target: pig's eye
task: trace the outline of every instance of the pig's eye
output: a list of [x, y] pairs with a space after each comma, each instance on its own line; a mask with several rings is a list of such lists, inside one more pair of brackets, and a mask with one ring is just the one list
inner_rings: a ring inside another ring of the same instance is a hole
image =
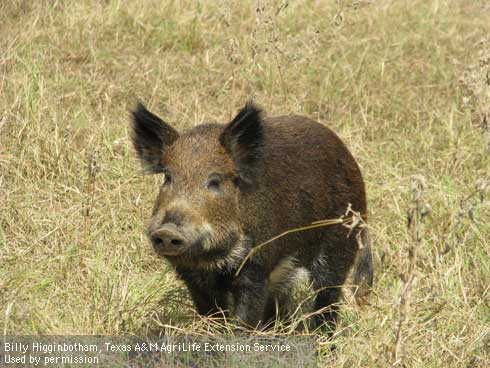
[[222, 189], [221, 188], [221, 178], [217, 175], [211, 175], [209, 179], [208, 178], [207, 186], [208, 190], [218, 193], [220, 193]]

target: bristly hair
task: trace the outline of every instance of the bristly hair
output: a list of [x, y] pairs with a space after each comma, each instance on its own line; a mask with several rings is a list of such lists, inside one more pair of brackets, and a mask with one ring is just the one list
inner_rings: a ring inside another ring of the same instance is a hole
[[264, 133], [263, 130], [261, 115], [261, 110], [250, 101], [239, 112], [236, 116], [225, 128], [220, 137], [220, 142], [227, 152], [231, 155], [239, 173], [246, 181], [250, 180], [256, 163], [260, 156]]
[[160, 161], [165, 147], [174, 142], [179, 136], [177, 131], [158, 117], [146, 109], [142, 103], [138, 102], [136, 108], [131, 112], [132, 116], [132, 140], [136, 151], [144, 167], [148, 172], [155, 173], [162, 172], [163, 168]]

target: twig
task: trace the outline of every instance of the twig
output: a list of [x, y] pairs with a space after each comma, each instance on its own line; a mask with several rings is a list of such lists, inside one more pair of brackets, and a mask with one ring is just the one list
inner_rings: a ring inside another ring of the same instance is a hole
[[88, 248], [89, 227], [90, 217], [90, 212], [94, 202], [94, 193], [95, 183], [97, 168], [96, 154], [92, 153], [89, 160], [88, 171], [88, 177], [87, 181], [86, 192], [88, 197], [87, 202], [85, 208], [83, 212], [84, 220], [84, 238], [83, 247]]
[[259, 244], [251, 249], [240, 265], [234, 276], [238, 276], [242, 269], [245, 263], [256, 253], [264, 246], [271, 243], [276, 240], [285, 236], [292, 233], [303, 231], [316, 228], [329, 226], [337, 224], [343, 224], [355, 221], [356, 217], [354, 214], [354, 216], [331, 219], [316, 221], [308, 225], [301, 227], [287, 230], [280, 234], [266, 241]]

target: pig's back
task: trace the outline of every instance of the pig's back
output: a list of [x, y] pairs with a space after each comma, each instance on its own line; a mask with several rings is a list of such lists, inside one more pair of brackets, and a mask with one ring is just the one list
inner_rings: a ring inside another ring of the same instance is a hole
[[254, 227], [259, 237], [258, 241], [263, 241], [284, 231], [309, 224], [315, 221], [341, 217], [351, 203], [353, 209], [362, 213], [366, 212], [365, 194], [363, 181], [359, 168], [351, 154], [336, 134], [326, 127], [310, 119], [298, 116], [285, 116], [264, 119], [264, 142], [261, 165], [258, 175], [258, 189], [250, 194], [250, 201], [247, 207], [251, 217], [255, 216]]

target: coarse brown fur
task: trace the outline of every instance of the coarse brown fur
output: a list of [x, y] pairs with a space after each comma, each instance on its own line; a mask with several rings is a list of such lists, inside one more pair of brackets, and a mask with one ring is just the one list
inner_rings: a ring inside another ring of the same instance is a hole
[[[358, 252], [357, 231], [364, 231], [362, 238], [367, 239], [367, 230], [357, 228], [350, 235], [348, 229], [341, 224], [288, 234], [263, 247], [245, 262], [243, 269], [236, 275], [237, 269], [253, 247], [287, 230], [307, 225], [315, 221], [342, 217], [348, 208], [365, 215], [367, 211], [364, 184], [358, 165], [337, 135], [323, 125], [304, 117], [286, 116], [262, 119], [260, 110], [248, 103], [228, 125], [208, 124], [198, 126], [180, 135], [168, 125], [139, 105], [133, 113], [133, 140], [136, 150], [144, 165], [152, 172], [166, 174], [155, 204], [148, 232], [156, 251], [174, 265], [178, 274], [187, 284], [199, 313], [209, 314], [230, 309], [228, 294], [233, 296], [235, 314], [242, 323], [253, 328], [274, 317], [276, 303], [287, 303], [288, 293], [279, 284], [288, 284], [295, 269], [303, 267], [309, 271], [317, 294], [315, 308], [322, 311], [316, 316], [317, 323], [334, 323], [341, 287], [355, 262]], [[372, 282], [372, 265], [370, 248], [367, 240], [359, 258], [355, 281], [366, 279], [369, 287]]]

